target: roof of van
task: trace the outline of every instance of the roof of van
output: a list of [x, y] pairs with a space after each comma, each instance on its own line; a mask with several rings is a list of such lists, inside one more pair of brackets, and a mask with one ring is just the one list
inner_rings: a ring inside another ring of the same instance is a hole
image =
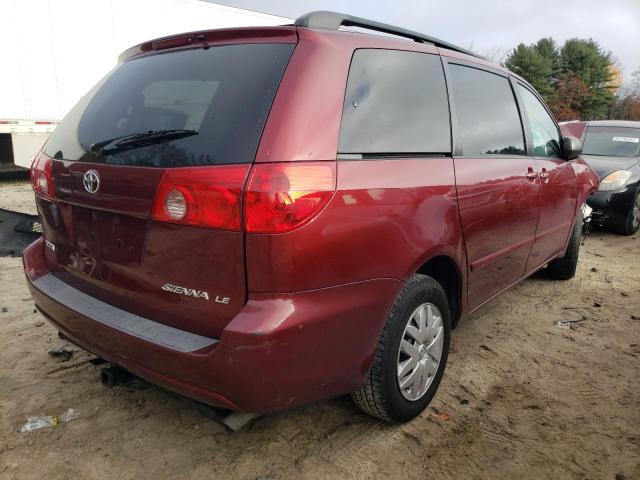
[[[297, 29], [306, 29], [318, 32], [337, 32], [347, 35], [371, 35], [388, 39], [389, 43], [412, 41], [421, 44], [436, 47], [441, 54], [447, 57], [470, 61], [510, 74], [527, 84], [526, 80], [502, 66], [489, 61], [480, 55], [454, 44], [417, 32], [390, 25], [340, 13], [327, 11], [315, 11], [301, 16], [292, 24], [277, 26], [243, 27], [207, 30], [177, 34], [150, 40], [134, 46], [121, 53], [118, 60], [121, 62], [135, 56], [160, 50], [211, 45], [230, 42], [240, 43], [258, 39], [263, 40], [286, 42], [295, 41]], [[371, 34], [358, 30], [351, 30], [347, 27], [370, 30]]]
[[[297, 18], [292, 25], [282, 25], [282, 27], [299, 27], [320, 30], [342, 30], [342, 27], [355, 27], [413, 40], [417, 42], [431, 45], [485, 60], [483, 57], [469, 50], [448, 42], [422, 33], [383, 23], [332, 11], [312, 11]], [[135, 46], [127, 50], [120, 56], [120, 61], [137, 53], [158, 49], [157, 44], [162, 43], [167, 48], [183, 46], [200, 43], [209, 39], [209, 34], [217, 30], [207, 30], [196, 32], [184, 33], [151, 40]], [[245, 34], [252, 31], [258, 36], [262, 33], [273, 34], [273, 27], [243, 27], [218, 30], [227, 32], [238, 31], [244, 31]]]

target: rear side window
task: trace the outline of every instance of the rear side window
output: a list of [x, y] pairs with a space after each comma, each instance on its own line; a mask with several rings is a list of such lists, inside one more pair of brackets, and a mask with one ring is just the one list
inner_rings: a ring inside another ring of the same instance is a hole
[[464, 155], [504, 154], [509, 155], [525, 155], [524, 137], [520, 118], [514, 96], [509, 82], [505, 77], [475, 68], [458, 65], [450, 65], [450, 69], [455, 103], [455, 108], [461, 141]]
[[[58, 158], [115, 164], [161, 167], [245, 163], [253, 161], [263, 127], [280, 81], [293, 50], [293, 43], [228, 45], [151, 55], [127, 61], [120, 65], [68, 115], [54, 132], [44, 148], [46, 154]], [[119, 148], [116, 141], [97, 153], [90, 146], [110, 140], [153, 131], [168, 131], [186, 131], [184, 135], [167, 136]]]
[[440, 58], [435, 55], [413, 52], [371, 49], [359, 49], [354, 54], [349, 73], [343, 110], [339, 147], [339, 153], [374, 154], [449, 153], [451, 149], [449, 113], [445, 82]]

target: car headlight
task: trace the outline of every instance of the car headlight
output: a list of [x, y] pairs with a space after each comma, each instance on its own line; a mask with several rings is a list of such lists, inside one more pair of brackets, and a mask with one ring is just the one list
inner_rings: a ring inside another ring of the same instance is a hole
[[606, 177], [600, 182], [599, 191], [608, 191], [617, 190], [623, 188], [626, 184], [629, 179], [632, 176], [632, 172], [625, 170], [619, 170], [613, 172]]

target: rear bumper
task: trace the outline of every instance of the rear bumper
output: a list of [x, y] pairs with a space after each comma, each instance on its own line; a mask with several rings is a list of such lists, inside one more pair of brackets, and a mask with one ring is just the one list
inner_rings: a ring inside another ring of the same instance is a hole
[[[107, 321], [97, 313], [102, 306], [90, 302], [81, 309], [48, 289], [38, 287], [39, 279], [48, 274], [43, 252], [44, 242], [40, 239], [25, 250], [23, 257], [29, 288], [39, 310], [66, 336], [77, 345], [154, 383], [205, 403], [238, 411], [271, 412], [351, 392], [361, 386], [371, 364], [378, 337], [394, 298], [403, 284], [399, 280], [381, 279], [292, 294], [250, 294], [245, 307], [226, 327], [219, 338], [193, 343], [197, 350], [182, 348], [186, 344], [165, 339], [159, 341], [152, 335], [139, 335], [120, 324]], [[177, 335], [190, 334], [179, 330]], [[150, 323], [145, 328], [155, 328]]]

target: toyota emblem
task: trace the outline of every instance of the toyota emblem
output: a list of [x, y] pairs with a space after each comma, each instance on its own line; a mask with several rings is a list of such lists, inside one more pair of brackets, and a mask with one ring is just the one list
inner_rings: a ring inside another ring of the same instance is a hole
[[89, 170], [84, 174], [83, 179], [83, 184], [86, 191], [90, 193], [95, 193], [99, 190], [100, 184], [100, 179], [97, 171], [93, 170]]

